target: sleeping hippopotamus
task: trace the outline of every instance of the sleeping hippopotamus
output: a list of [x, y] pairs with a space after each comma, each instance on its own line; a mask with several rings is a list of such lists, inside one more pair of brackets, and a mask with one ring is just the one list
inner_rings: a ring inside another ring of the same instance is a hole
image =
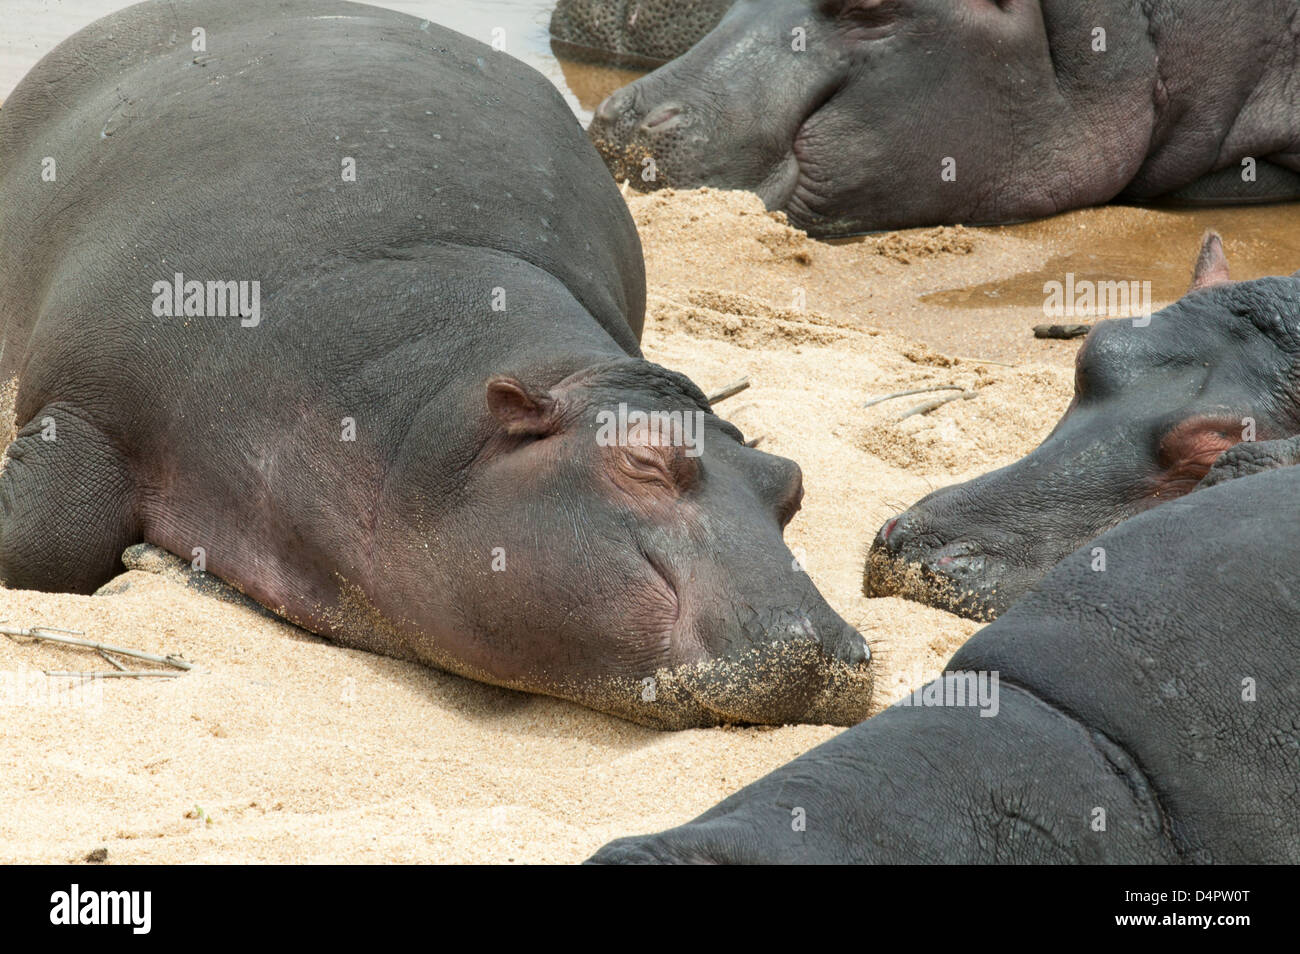
[[1300, 499], [1300, 468], [1286, 468], [1230, 481], [1136, 517], [1098, 539], [1114, 557], [1106, 572], [1096, 572], [1086, 548], [1068, 558], [1030, 595], [960, 648], [938, 681], [748, 786], [688, 824], [657, 835], [619, 839], [597, 852], [597, 862], [1162, 863], [1300, 863], [1300, 802], [1296, 772], [1300, 697], [1300, 521], [1279, 518], [1279, 502]]
[[190, 560], [289, 620], [342, 644], [414, 660], [494, 684], [561, 697], [650, 725], [675, 728], [722, 722], [855, 722], [866, 714], [872, 676], [864, 639], [827, 605], [781, 541], [803, 493], [796, 464], [750, 448], [688, 379], [640, 355], [645, 286], [639, 241], [624, 202], [554, 87], [520, 62], [427, 21], [352, 2], [198, 0], [139, 4], [91, 25], [55, 49], [18, 85], [0, 115], [0, 375], [17, 379], [17, 431], [0, 476], [0, 576], [8, 586], [89, 593], [117, 571], [123, 548], [145, 541]]
[[1147, 319], [1113, 319], [1096, 324], [1077, 354], [1074, 399], [1044, 442], [1022, 460], [981, 477], [934, 492], [880, 528], [868, 555], [863, 590], [870, 596], [901, 595], [976, 618], [992, 618], [1017, 600], [1063, 557], [1111, 527], [1143, 511], [1225, 478], [1296, 461], [1295, 435], [1300, 434], [1300, 387], [1295, 376], [1300, 356], [1300, 275], [1232, 283], [1220, 238], [1211, 232], [1204, 240], [1188, 295]]
[[966, 0], [749, 0], [737, 4], [690, 52], [611, 95], [597, 110], [588, 131], [616, 175], [639, 188], [710, 186], [750, 190], [812, 235], [828, 236], [946, 223], [1008, 223], [1120, 198], [1131, 201], [1248, 202], [1300, 197], [1300, 86], [1294, 82], [1293, 65], [1300, 53], [1300, 0]]
[[550, 20], [550, 32], [558, 52], [623, 65], [660, 65], [685, 53], [719, 22], [735, 0], [559, 0]]

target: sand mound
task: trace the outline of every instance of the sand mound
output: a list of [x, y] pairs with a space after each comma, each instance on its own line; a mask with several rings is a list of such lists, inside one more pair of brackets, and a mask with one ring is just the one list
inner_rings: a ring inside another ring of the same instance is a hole
[[[239, 605], [217, 601], [166, 575], [136, 569], [94, 598], [0, 590], [0, 616], [15, 625], [81, 629], [94, 639], [193, 659], [196, 668], [178, 679], [111, 680], [84, 696], [41, 670], [108, 669], [94, 654], [0, 638], [0, 703], [7, 728], [0, 749], [0, 861], [79, 861], [104, 848], [109, 862], [362, 861], [577, 861], [613, 837], [676, 825], [839, 730], [817, 726], [655, 732], [550, 699], [521, 695], [326, 643]], [[725, 414], [765, 449], [801, 462], [807, 498], [787, 538], [831, 603], [869, 638], [879, 663], [876, 704], [881, 708], [931, 677], [978, 624], [898, 599], [867, 600], [860, 592], [864, 551], [881, 522], [932, 489], [1012, 461], [1041, 440], [1069, 401], [1066, 367], [1015, 368], [979, 363], [872, 328], [870, 310], [893, 313], [915, 306], [918, 280], [934, 285], [933, 268], [981, 269], [1006, 252], [1005, 240], [982, 232], [927, 229], [845, 246], [812, 242], [744, 193], [698, 192], [630, 197], [647, 253], [651, 297], [644, 344], [647, 357], [690, 375], [707, 392], [749, 375], [753, 386], [721, 406]], [[977, 395], [899, 421], [929, 394], [861, 407], [871, 397], [934, 385], [956, 385]], [[873, 288], [871, 309], [849, 308], [838, 290], [854, 284]]]

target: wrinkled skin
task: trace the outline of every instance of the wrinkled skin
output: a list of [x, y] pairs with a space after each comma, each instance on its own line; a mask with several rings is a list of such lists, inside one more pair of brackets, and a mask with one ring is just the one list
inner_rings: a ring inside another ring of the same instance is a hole
[[1300, 277], [1231, 283], [1218, 235], [1207, 235], [1190, 293], [1140, 326], [1132, 318], [1099, 322], [1078, 351], [1074, 399], [1044, 443], [1020, 461], [970, 481], [934, 492], [880, 528], [868, 556], [863, 589], [870, 596], [900, 595], [979, 619], [993, 618], [1025, 594], [1060, 559], [1121, 521], [1193, 491], [1202, 482], [1277, 464], [1300, 433]]
[[717, 24], [735, 0], [559, 0], [550, 20], [550, 31], [559, 52], [596, 60], [627, 65], [660, 65], [685, 53]]
[[[1300, 87], [1293, 70], [1300, 38], [1292, 26], [1300, 0], [1157, 0], [1149, 4], [1117, 0], [738, 0], [719, 25], [685, 55], [611, 95], [597, 110], [588, 131], [616, 176], [639, 188], [710, 186], [750, 190], [811, 234], [826, 236], [947, 223], [1007, 223], [1121, 198], [1142, 201], [1165, 197], [1198, 202], [1248, 202], [1300, 197]], [[1243, 184], [1240, 165], [1244, 156], [1257, 160], [1257, 178]], [[1106, 29], [1106, 52], [1093, 51], [1093, 29]]]
[[962, 706], [895, 705], [736, 793], [688, 824], [659, 834], [619, 839], [600, 850], [592, 860], [603, 863], [1300, 863], [1300, 799], [1296, 787], [1296, 716], [1300, 703], [1300, 522], [1280, 515], [1280, 503], [1300, 498], [1300, 469], [1291, 467], [1232, 481], [1136, 517], [1099, 539], [1115, 558], [1108, 572], [1095, 572], [1087, 550], [1076, 552], [1045, 579], [1041, 588], [964, 645], [948, 664], [948, 673], [998, 672], [997, 709]]
[[[245, 4], [223, 2], [141, 4], [91, 26], [56, 49], [15, 90], [0, 113], [0, 375], [17, 377], [18, 438], [9, 446], [0, 483], [0, 576], [8, 586], [89, 593], [118, 571], [123, 548], [145, 542], [192, 560], [285, 618], [346, 645], [412, 659], [498, 685], [563, 697], [653, 726], [677, 727], [728, 722], [855, 721], [866, 715], [871, 675], [864, 640], [825, 603], [781, 540], [803, 492], [796, 464], [749, 448], [688, 379], [643, 360], [638, 347], [646, 292], [640, 246], [625, 204], [552, 85], [518, 61], [435, 25], [382, 9], [341, 2]], [[155, 281], [260, 281], [260, 318], [248, 328], [236, 316], [155, 317]], [[702, 416], [701, 455], [648, 434], [602, 443], [597, 414], [619, 407]], [[195, 60], [187, 23], [205, 26], [209, 53]], [[40, 182], [43, 156], [57, 158], [57, 181]], [[343, 156], [356, 159], [356, 182], [340, 178]], [[501, 133], [526, 127], [526, 141]]]

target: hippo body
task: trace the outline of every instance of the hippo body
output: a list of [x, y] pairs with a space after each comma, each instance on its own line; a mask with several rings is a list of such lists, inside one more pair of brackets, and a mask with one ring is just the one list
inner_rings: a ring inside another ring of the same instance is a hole
[[[749, 448], [688, 379], [643, 360], [638, 347], [646, 291], [639, 243], [627, 207], [559, 95], [535, 70], [456, 33], [395, 12], [343, 1], [141, 3], [89, 26], [38, 63], [0, 111], [0, 374], [17, 379], [17, 426], [0, 478], [0, 577], [9, 586], [89, 593], [118, 571], [124, 547], [151, 542], [222, 578], [285, 618], [344, 644], [421, 662], [494, 684], [555, 695], [662, 728], [729, 721], [857, 721], [865, 712], [871, 682], [866, 647], [793, 565], [780, 536], [802, 493], [796, 464]], [[649, 434], [601, 442], [601, 413], [624, 405], [698, 421], [693, 448]]]
[[1106, 530], [1139, 513], [1225, 479], [1300, 461], [1300, 274], [1233, 283], [1220, 238], [1212, 232], [1204, 240], [1188, 295], [1149, 317], [1104, 320], [1093, 327], [1077, 354], [1074, 398], [1051, 434], [1025, 458], [985, 475], [931, 493], [881, 528], [868, 555], [863, 590], [870, 596], [900, 595], [979, 619], [990, 619], [1017, 601], [1061, 559]]
[[1300, 497], [1300, 469], [1284, 468], [1228, 482], [1136, 517], [1097, 540], [1112, 556], [1107, 571], [1097, 572], [1087, 548], [1069, 557], [1029, 596], [959, 649], [938, 685], [982, 672], [1000, 676], [993, 705], [934, 705], [895, 705], [743, 789], [686, 825], [656, 835], [619, 839], [594, 856], [597, 862], [1162, 863], [1295, 863], [1300, 861], [1300, 797], [1296, 785], [1300, 691], [1300, 522], [1279, 518], [1278, 503]]
[[1293, 67], [1300, 52], [1300, 0], [970, 0], [742, 0], [686, 54], [611, 95], [597, 110], [588, 131], [616, 175], [641, 188], [710, 186], [751, 190], [810, 234], [828, 236], [947, 223], [990, 224], [1026, 220], [1112, 200], [1241, 203], [1300, 198], [1300, 81]]
[[559, 0], [550, 20], [550, 32], [560, 51], [569, 55], [627, 66], [657, 66], [684, 54], [719, 22], [735, 0]]

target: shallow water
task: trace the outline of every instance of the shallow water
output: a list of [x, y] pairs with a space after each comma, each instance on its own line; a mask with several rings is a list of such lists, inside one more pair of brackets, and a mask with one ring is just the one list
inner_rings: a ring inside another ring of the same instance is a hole
[[1152, 297], [1157, 302], [1176, 300], [1187, 290], [1190, 270], [1188, 251], [1205, 231], [1213, 228], [1223, 236], [1233, 279], [1250, 279], [1270, 275], [1286, 275], [1300, 269], [1300, 202], [1260, 206], [1171, 209], [1155, 206], [1145, 208], [1159, 211], [1161, 220], [1156, 230], [1147, 221], [1132, 229], [1113, 229], [1100, 233], [1061, 218], [1002, 228], [1006, 234], [1051, 243], [1053, 255], [1042, 267], [975, 285], [922, 295], [923, 302], [952, 308], [1035, 307], [1043, 305], [1045, 282], [1062, 282], [1066, 274], [1093, 281], [1150, 281]]
[[[377, 4], [436, 22], [489, 44], [499, 35], [504, 41], [506, 51], [539, 70], [558, 87], [585, 125], [592, 110], [607, 94], [636, 78], [641, 73], [560, 60], [552, 53], [547, 25], [556, 0], [390, 0]], [[98, 18], [133, 4], [120, 0], [3, 0], [4, 31], [0, 32], [0, 101], [35, 63], [55, 45]]]

